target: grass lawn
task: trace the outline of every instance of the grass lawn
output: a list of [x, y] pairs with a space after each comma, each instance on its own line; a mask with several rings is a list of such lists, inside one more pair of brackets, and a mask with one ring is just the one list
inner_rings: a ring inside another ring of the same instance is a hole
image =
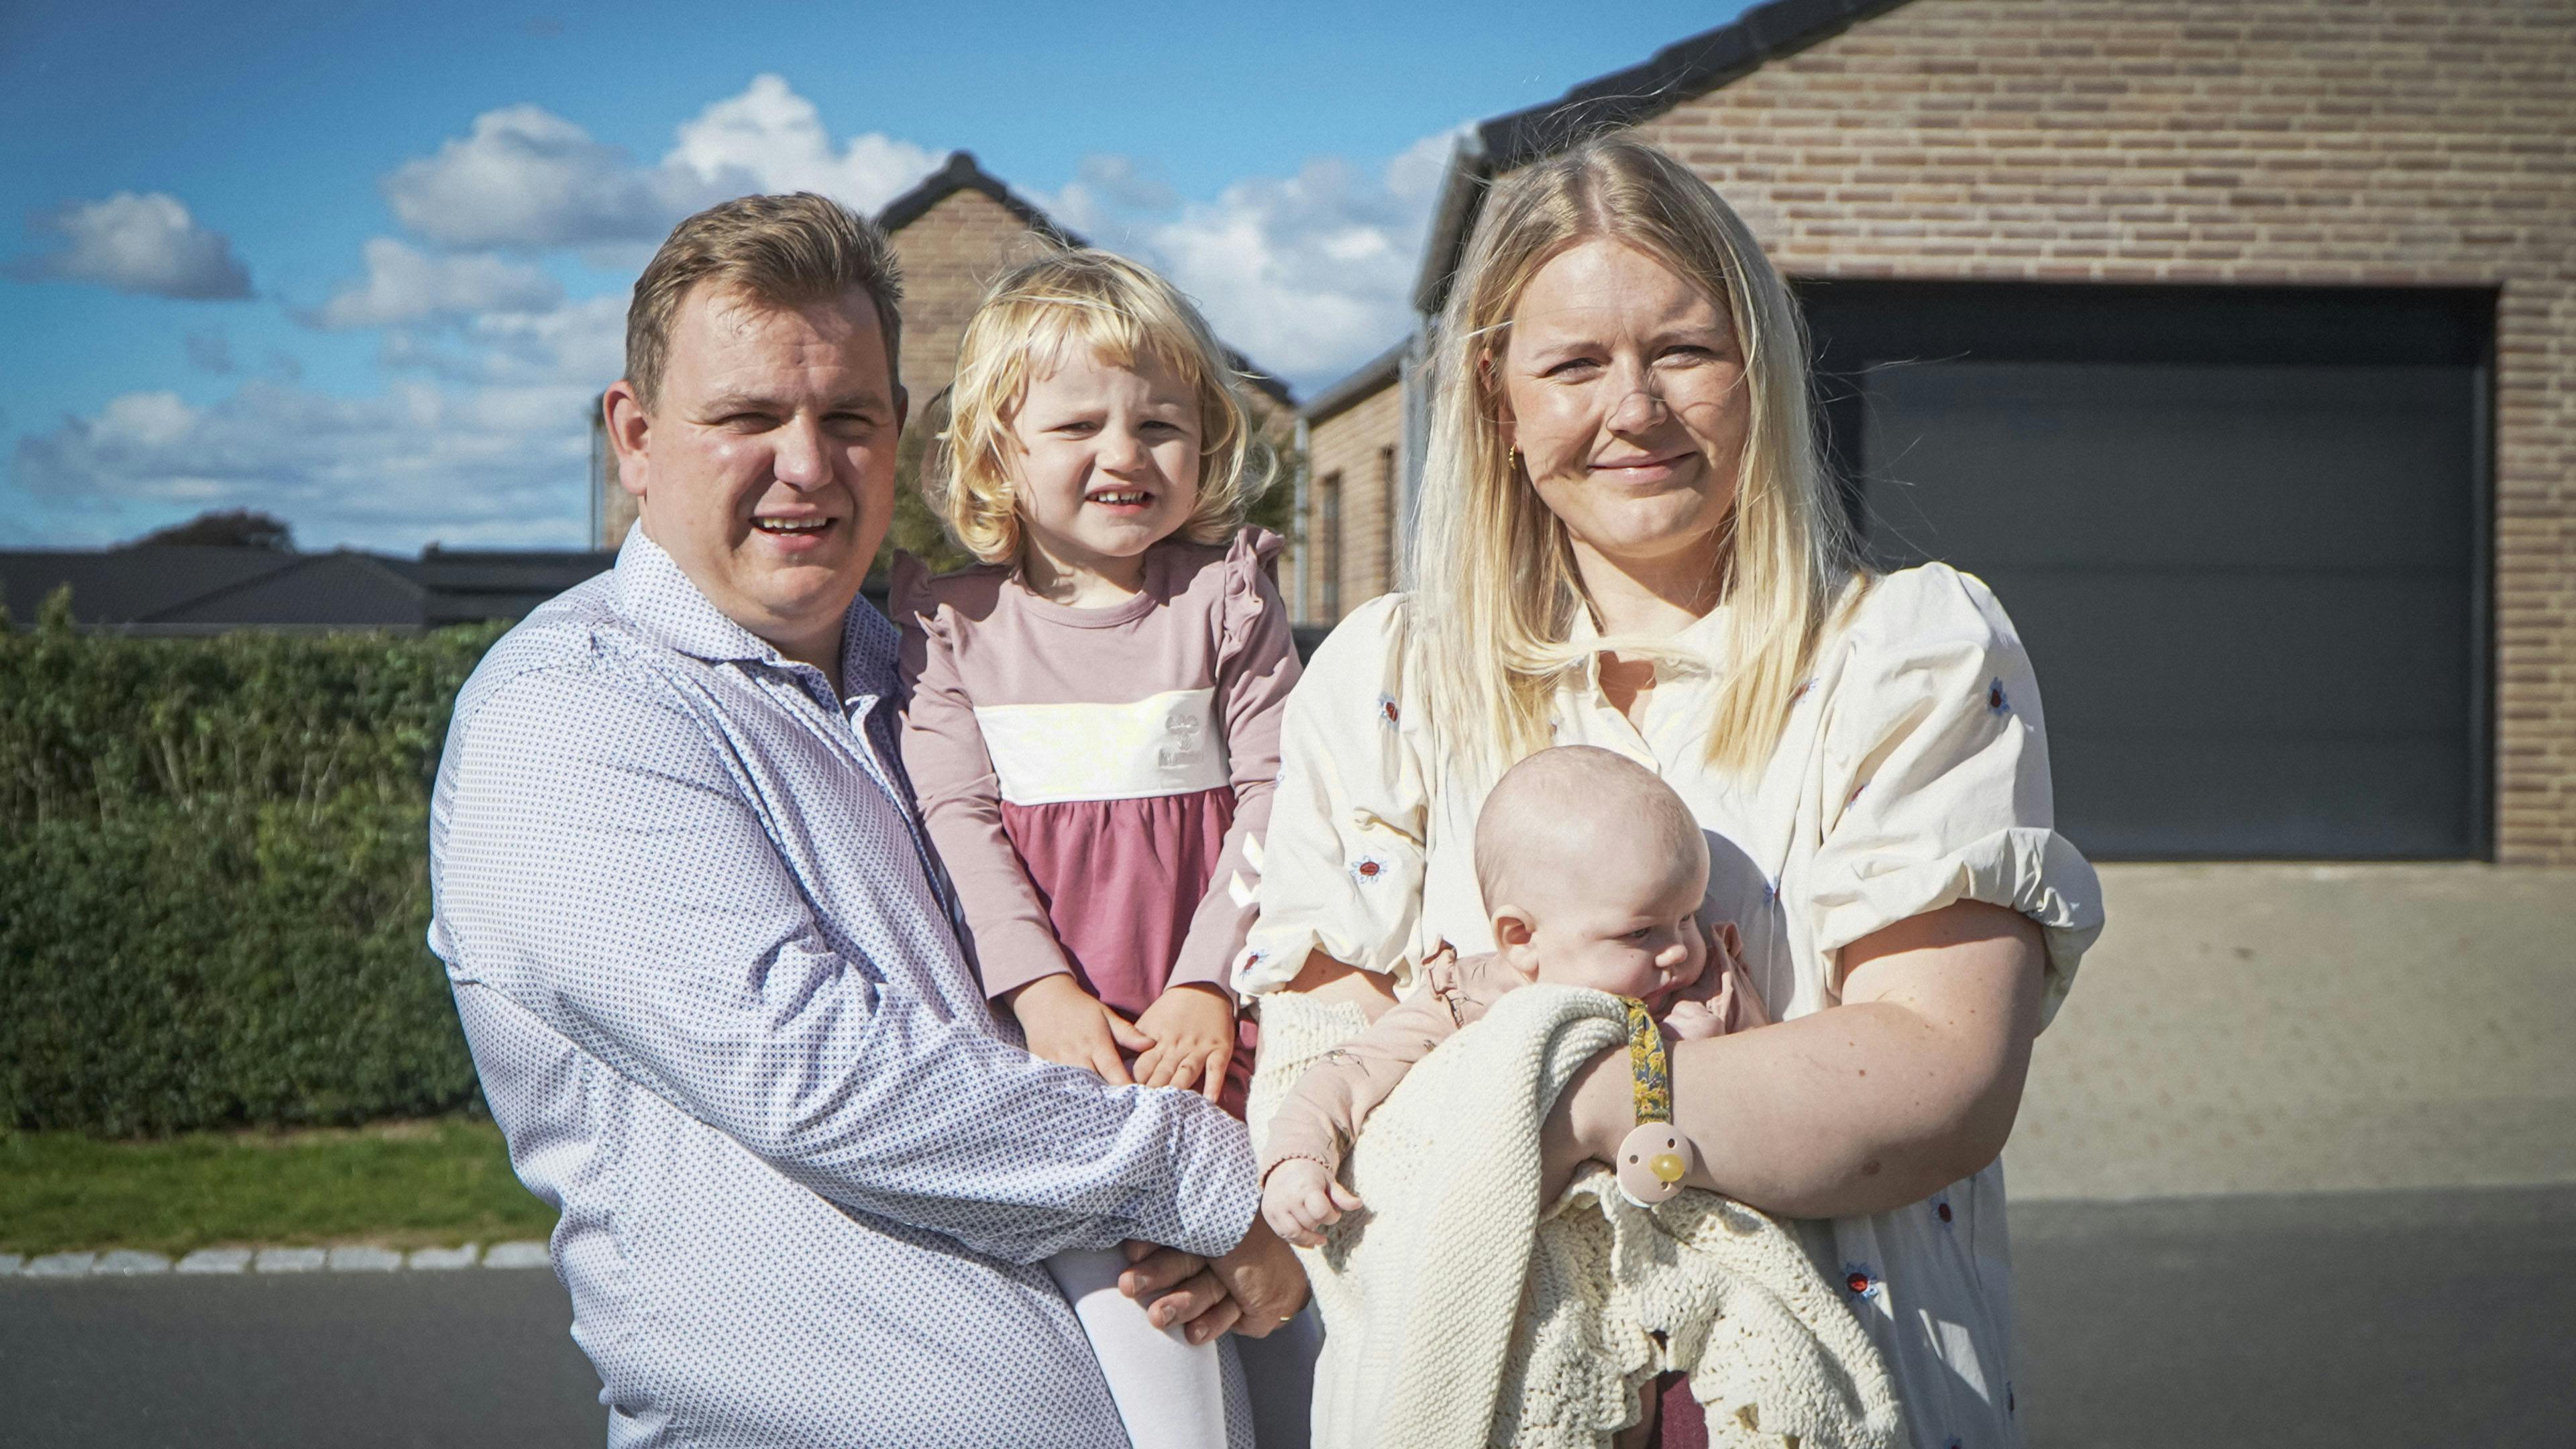
[[486, 1120], [440, 1119], [346, 1129], [190, 1134], [154, 1141], [100, 1142], [75, 1133], [0, 1133], [0, 1252], [28, 1253], [127, 1248], [178, 1254], [209, 1246], [372, 1244], [401, 1248], [546, 1237], [555, 1215], [512, 1175], [498, 1128]]

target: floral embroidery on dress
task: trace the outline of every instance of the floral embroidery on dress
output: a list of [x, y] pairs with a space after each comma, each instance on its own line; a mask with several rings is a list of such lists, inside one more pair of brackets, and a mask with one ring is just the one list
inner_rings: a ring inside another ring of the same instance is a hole
[[1954, 1217], [1953, 1208], [1946, 1198], [1935, 1198], [1930, 1205], [1937, 1219], [1944, 1225], [1952, 1224]]
[[1987, 694], [1987, 702], [1990, 712], [2000, 714], [2009, 713], [2012, 705], [1999, 677], [1990, 682]]
[[1363, 855], [1350, 863], [1349, 872], [1355, 881], [1363, 886], [1372, 885], [1387, 877], [1392, 871], [1391, 864], [1376, 855]]
[[1847, 1264], [1845, 1268], [1844, 1285], [1852, 1295], [1859, 1298], [1875, 1300], [1884, 1298], [1883, 1279], [1865, 1264]]
[[1377, 701], [1377, 716], [1380, 723], [1389, 728], [1396, 728], [1400, 721], [1400, 710], [1397, 700], [1391, 695], [1381, 694]]

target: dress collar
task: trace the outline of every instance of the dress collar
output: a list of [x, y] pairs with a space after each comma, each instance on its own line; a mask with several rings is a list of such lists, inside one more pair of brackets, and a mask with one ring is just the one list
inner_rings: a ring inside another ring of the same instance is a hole
[[[1697, 672], [1713, 673], [1723, 644], [1724, 619], [1730, 607], [1722, 602], [1665, 641], [1697, 662]], [[1577, 607], [1567, 634], [1568, 644], [1587, 645], [1601, 637], [1588, 601]], [[1570, 677], [1579, 691], [1596, 696], [1599, 690], [1600, 651], [1587, 649], [1580, 669]]]
[[[630, 528], [613, 571], [617, 612], [653, 640], [682, 654], [710, 662], [754, 663], [780, 669], [804, 668], [718, 610], [677, 563], [637, 525]], [[891, 691], [899, 634], [893, 625], [862, 597], [853, 601], [845, 617], [842, 636], [843, 694], [852, 699]]]

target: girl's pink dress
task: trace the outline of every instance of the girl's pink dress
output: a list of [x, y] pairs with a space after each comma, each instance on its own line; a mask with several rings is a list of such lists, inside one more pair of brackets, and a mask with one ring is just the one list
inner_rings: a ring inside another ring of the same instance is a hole
[[[1087, 990], [1132, 1020], [1172, 982], [1204, 983], [1233, 995], [1228, 974], [1253, 919], [1259, 848], [1277, 775], [1280, 708], [1299, 673], [1285, 610], [1268, 571], [1282, 540], [1248, 528], [1227, 548], [1167, 540], [1148, 551], [1142, 592], [1111, 608], [1070, 608], [1035, 596], [1004, 566], [984, 566], [932, 579], [917, 559], [897, 556], [889, 610], [904, 630], [903, 668], [909, 694], [902, 751], [925, 821], [963, 906], [980, 980], [991, 999], [1053, 972], [1070, 972]], [[1240, 1116], [1255, 1035], [1245, 1020], [1223, 1100]]]

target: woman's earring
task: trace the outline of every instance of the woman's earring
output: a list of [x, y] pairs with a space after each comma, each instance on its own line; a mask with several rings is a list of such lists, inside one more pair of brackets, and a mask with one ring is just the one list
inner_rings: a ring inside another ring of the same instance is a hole
[[1522, 460], [1521, 453], [1516, 444], [1510, 447], [1509, 458], [1509, 465], [1514, 472], [1519, 472], [1522, 468]]

